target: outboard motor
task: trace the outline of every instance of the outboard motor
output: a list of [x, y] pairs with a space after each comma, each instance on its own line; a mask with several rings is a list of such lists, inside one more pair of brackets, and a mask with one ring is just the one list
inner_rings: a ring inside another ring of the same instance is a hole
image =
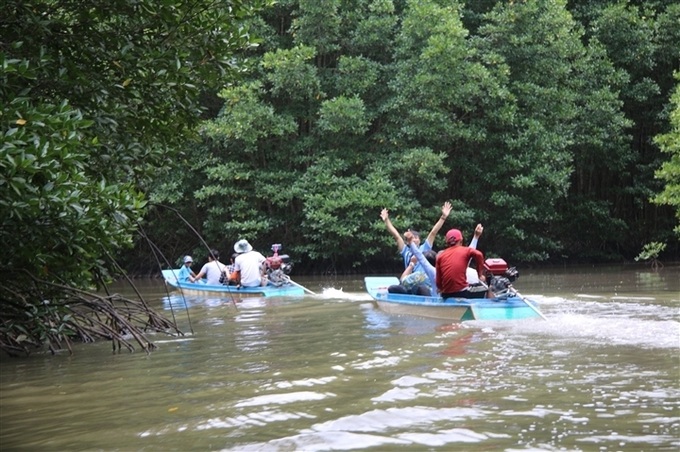
[[508, 268], [507, 262], [500, 258], [491, 258], [485, 260], [484, 268], [487, 281], [489, 287], [496, 297], [500, 297], [507, 296], [512, 283], [519, 277], [519, 273], [515, 267]]
[[276, 286], [281, 286], [289, 281], [288, 275], [292, 270], [293, 265], [288, 255], [284, 254], [279, 255], [278, 252], [282, 248], [281, 244], [273, 244], [271, 248], [274, 254], [266, 259], [264, 263], [264, 271], [270, 283]]

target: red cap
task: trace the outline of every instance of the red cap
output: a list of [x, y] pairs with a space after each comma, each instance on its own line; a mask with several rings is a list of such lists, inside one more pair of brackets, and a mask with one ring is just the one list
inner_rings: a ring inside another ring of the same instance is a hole
[[463, 237], [461, 231], [457, 229], [452, 229], [447, 232], [446, 237], [446, 243], [449, 244], [453, 244], [455, 243], [463, 240]]

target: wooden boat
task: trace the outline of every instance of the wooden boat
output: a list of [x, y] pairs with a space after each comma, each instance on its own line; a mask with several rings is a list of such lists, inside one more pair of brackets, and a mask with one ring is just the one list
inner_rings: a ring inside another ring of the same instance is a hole
[[304, 296], [305, 289], [291, 281], [281, 286], [270, 285], [259, 287], [241, 287], [225, 285], [209, 285], [201, 283], [181, 282], [177, 280], [180, 269], [171, 269], [169, 270], [162, 270], [162, 275], [168, 285], [180, 291], [186, 295], [234, 297], [267, 297], [290, 296]]
[[392, 277], [369, 276], [364, 279], [367, 292], [374, 300], [380, 309], [390, 314], [396, 314], [413, 315], [430, 318], [443, 319], [454, 321], [477, 320], [510, 320], [534, 318], [545, 318], [531, 301], [516, 294], [501, 298], [485, 299], [443, 299], [439, 297], [392, 293], [387, 292], [388, 286], [399, 284], [398, 277]]

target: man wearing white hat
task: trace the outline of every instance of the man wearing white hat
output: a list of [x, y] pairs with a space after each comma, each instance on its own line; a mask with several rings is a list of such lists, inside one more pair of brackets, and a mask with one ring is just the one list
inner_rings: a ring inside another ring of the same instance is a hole
[[244, 287], [255, 287], [267, 284], [267, 280], [263, 276], [263, 264], [266, 259], [262, 254], [254, 250], [247, 240], [241, 239], [234, 244], [234, 251], [238, 254], [234, 261], [234, 271], [240, 275], [240, 285]]

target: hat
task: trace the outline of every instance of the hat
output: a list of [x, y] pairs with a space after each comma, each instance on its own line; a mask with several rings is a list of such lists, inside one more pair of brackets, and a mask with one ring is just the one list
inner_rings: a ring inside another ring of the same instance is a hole
[[253, 250], [253, 248], [249, 243], [247, 240], [243, 239], [235, 243], [234, 248], [234, 250], [238, 253], [244, 253], [249, 252]]
[[187, 256], [184, 257], [184, 263], [191, 263], [193, 262], [192, 257], [187, 255]]
[[449, 244], [453, 244], [455, 243], [463, 240], [463, 236], [460, 230], [456, 229], [452, 229], [447, 232], [446, 237], [446, 243]]

